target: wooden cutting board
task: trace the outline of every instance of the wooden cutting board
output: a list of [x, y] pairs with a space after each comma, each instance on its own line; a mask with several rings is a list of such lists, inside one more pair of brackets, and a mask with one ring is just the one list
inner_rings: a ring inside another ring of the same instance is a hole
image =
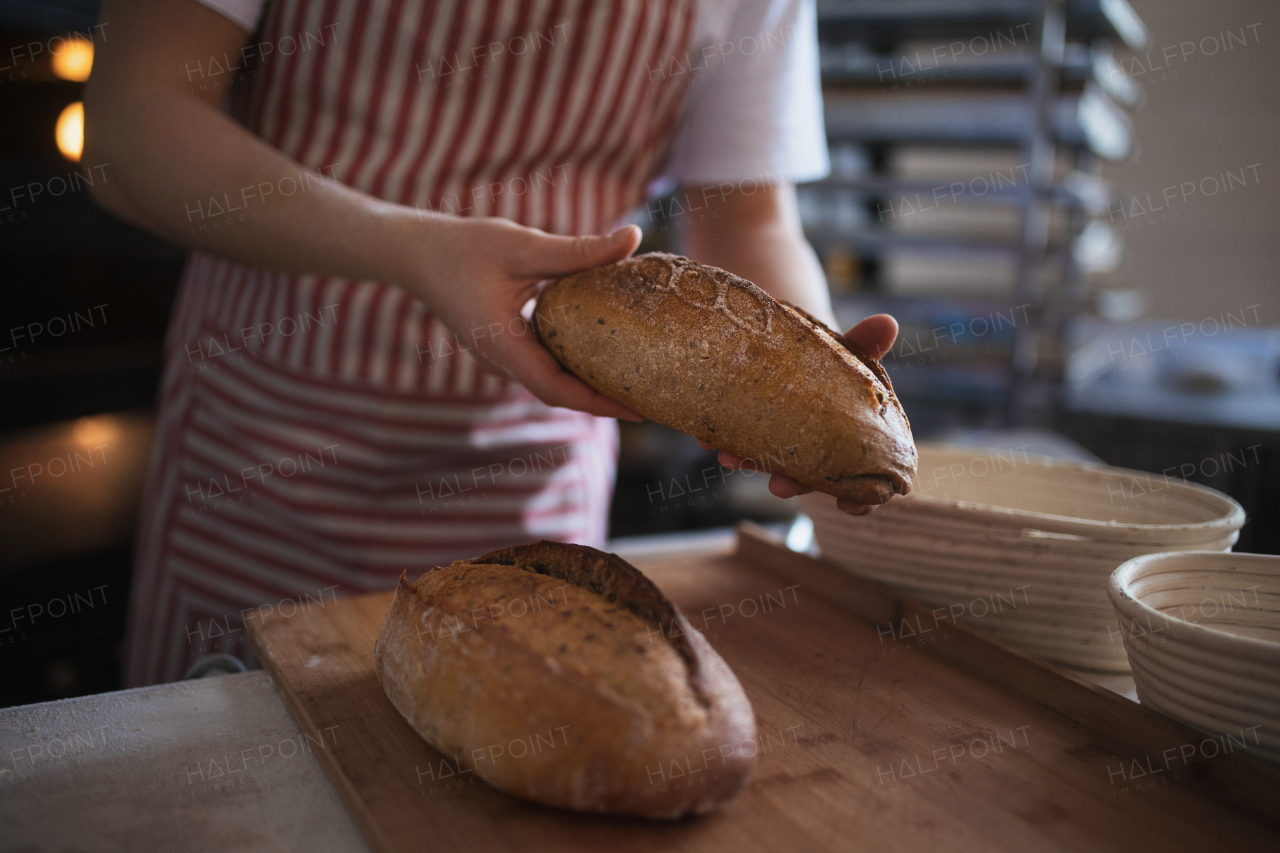
[[[375, 851], [682, 851], [1013, 850], [1268, 850], [1280, 850], [1280, 770], [1254, 760], [1236, 739], [1224, 744], [956, 624], [935, 620], [934, 612], [823, 563], [778, 547], [750, 531], [740, 531], [736, 554], [639, 563], [735, 670], [754, 706], [760, 733], [758, 770], [746, 791], [714, 815], [668, 823], [573, 813], [532, 804], [497, 791], [427, 745], [389, 703], [374, 675], [372, 651], [392, 594], [352, 597], [295, 616], [254, 619], [254, 645], [294, 718], [319, 746], [313, 750]], [[655, 771], [654, 784], [695, 784], [715, 767], [688, 763]]]

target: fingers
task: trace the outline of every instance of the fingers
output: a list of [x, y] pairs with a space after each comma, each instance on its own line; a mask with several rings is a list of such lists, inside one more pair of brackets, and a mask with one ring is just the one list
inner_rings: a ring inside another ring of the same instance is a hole
[[731, 470], [740, 470], [743, 466], [744, 461], [741, 457], [724, 450], [720, 450], [717, 456], [718, 462], [723, 466]]
[[549, 405], [573, 409], [604, 417], [611, 417], [633, 421], [643, 421], [643, 417], [632, 410], [600, 394], [565, 370], [540, 344], [528, 339], [509, 345], [509, 350], [500, 354], [491, 353], [490, 358], [543, 402]]
[[522, 279], [540, 279], [557, 277], [626, 258], [638, 247], [641, 237], [640, 229], [634, 225], [628, 225], [607, 235], [593, 235], [574, 237], [551, 235], [530, 229], [527, 245], [513, 253], [511, 274]]
[[837, 501], [837, 508], [842, 511], [850, 515], [861, 516], [867, 515], [876, 509], [876, 505], [869, 505], [861, 504], [847, 498], [839, 498]]
[[769, 489], [771, 493], [780, 498], [790, 498], [810, 493], [814, 490], [783, 474], [776, 473], [771, 476], [769, 483]]
[[866, 318], [844, 334], [844, 338], [857, 348], [868, 354], [871, 358], [879, 360], [892, 348], [898, 333], [898, 324], [892, 316], [885, 314], [877, 314]]
[[[771, 493], [780, 498], [789, 498], [810, 493], [813, 489], [781, 473], [773, 473], [770, 478], [768, 487]], [[738, 470], [745, 467], [751, 470], [761, 470], [753, 464], [748, 464], [746, 460], [728, 451], [722, 450], [717, 455], [718, 463], [731, 470]], [[708, 445], [699, 441], [704, 449], [713, 449]]]
[[[781, 473], [775, 473], [770, 476], [769, 491], [776, 496], [786, 499], [810, 493], [815, 490]], [[865, 505], [841, 497], [837, 502], [837, 508], [852, 515], [867, 515], [877, 507], [873, 505]], [[745, 466], [747, 460], [722, 449], [717, 458], [720, 464], [732, 470], [738, 470]], [[713, 449], [710, 445], [699, 440], [699, 444], [704, 449]]]

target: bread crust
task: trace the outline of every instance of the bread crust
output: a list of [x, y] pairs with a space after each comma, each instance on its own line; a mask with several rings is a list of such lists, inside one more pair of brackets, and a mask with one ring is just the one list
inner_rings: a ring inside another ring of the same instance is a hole
[[752, 283], [723, 270], [664, 253], [651, 253], [571, 275], [552, 283], [541, 293], [533, 316], [540, 340], [566, 369], [603, 394], [648, 417], [751, 461], [757, 469], [782, 473], [814, 489], [865, 504], [879, 504], [910, 490], [918, 461], [909, 423], [883, 367], [823, 324], [793, 306], [777, 301]]
[[[375, 672], [389, 698], [414, 729], [458, 768], [466, 768], [500, 790], [557, 807], [666, 819], [709, 811], [744, 788], [757, 752], [754, 712], [734, 674], [704, 638], [643, 574], [618, 557], [582, 546], [540, 541], [435, 569], [411, 584], [403, 574], [375, 648]], [[526, 598], [538, 612], [513, 607]], [[563, 601], [559, 598], [549, 584], [560, 584]]]

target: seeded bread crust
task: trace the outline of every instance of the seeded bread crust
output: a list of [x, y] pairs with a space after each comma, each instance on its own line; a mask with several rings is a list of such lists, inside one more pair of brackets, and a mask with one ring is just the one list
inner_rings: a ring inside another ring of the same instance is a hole
[[918, 459], [907, 418], [881, 365], [808, 314], [774, 299], [752, 283], [723, 270], [666, 253], [651, 253], [567, 276], [549, 285], [539, 297], [534, 318], [539, 338], [565, 368], [603, 394], [648, 417], [754, 462], [761, 470], [781, 472], [819, 491], [870, 505], [910, 491]]
[[[402, 576], [375, 649], [375, 672], [389, 698], [414, 729], [458, 767], [467, 768], [496, 788], [529, 799], [563, 808], [668, 819], [711, 810], [744, 788], [754, 763], [756, 729], [752, 708], [731, 670], [705, 640], [641, 572], [615, 556], [581, 546], [540, 541], [437, 568], [412, 583]], [[672, 782], [672, 762], [697, 784]]]

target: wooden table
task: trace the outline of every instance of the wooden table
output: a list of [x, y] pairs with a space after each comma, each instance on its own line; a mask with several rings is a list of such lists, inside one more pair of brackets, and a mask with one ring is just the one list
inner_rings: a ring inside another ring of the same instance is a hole
[[[1026, 697], [999, 709], [1002, 732], [984, 722], [993, 711], [976, 693], [949, 714], [921, 708], [920, 702], [957, 678], [944, 654], [919, 665], [857, 652], [852, 643], [878, 648], [876, 626], [895, 618], [890, 601], [858, 596], [848, 577], [819, 573], [801, 579], [795, 609], [746, 616], [743, 599], [724, 595], [740, 581], [722, 568], [729, 541], [677, 536], [656, 557], [627, 553], [683, 604], [733, 605], [720, 621], [689, 611], [740, 673], [770, 740], [760, 771], [748, 794], [711, 819], [659, 827], [624, 821], [627, 831], [647, 832], [656, 849], [696, 849], [732, 823], [744, 808], [759, 806], [778, 823], [773, 833], [756, 838], [739, 831], [725, 845], [746, 851], [770, 842], [780, 851], [819, 846], [861, 850], [891, 837], [892, 849], [1000, 849], [1030, 838], [1024, 849], [1093, 848], [1087, 827], [1115, 835], [1114, 847], [1156, 850], [1158, 837], [1141, 835], [1143, 816], [1173, 806], [1187, 809], [1172, 825], [1188, 838], [1170, 848], [1230, 848], [1242, 818], [1202, 805], [1208, 787], [1228, 799], [1239, 793], [1237, 812], [1268, 798], [1275, 807], [1274, 777], [1223, 759], [1196, 761], [1140, 790], [1130, 778], [1110, 777], [1131, 733], [1118, 724], [1110, 737], [1085, 736], [1067, 723], [1092, 696], [1090, 689], [1059, 684], [1060, 694], [1048, 700], [1060, 722], [1018, 731], [1045, 703]], [[355, 724], [303, 735], [265, 672], [247, 673], [0, 710], [0, 851], [183, 851], [187, 853], [294, 850], [318, 853], [369, 849], [316, 758], [358, 731]], [[496, 833], [507, 847], [560, 828], [566, 816], [489, 792], [482, 799], [495, 828], [470, 838], [471, 849], [484, 849]], [[772, 681], [760, 679], [738, 656], [773, 662], [798, 622], [812, 622], [824, 636], [823, 647]], [[950, 744], [961, 751], [952, 763], [949, 746], [938, 769], [907, 776], [902, 759], [925, 771], [938, 744], [981, 728], [1002, 750], [983, 755], [978, 736]], [[614, 819], [572, 817], [582, 834], [609, 848], [626, 848]], [[1186, 737], [1185, 731], [1154, 716], [1144, 728], [1156, 742], [1144, 749], [1159, 766], [1159, 739]], [[1015, 657], [995, 673], [1032, 687], [1044, 671]], [[1065, 779], [1069, 794], [1055, 800], [1028, 794], [1029, 777]], [[1078, 800], [1102, 785], [1119, 805], [1079, 817]], [[448, 849], [438, 827], [412, 826], [418, 849]], [[974, 803], [963, 792], [976, 777], [995, 784], [997, 796]], [[752, 568], [748, 573], [774, 595], [793, 582]], [[814, 752], [833, 743], [849, 763], [820, 762]], [[905, 739], [888, 736], [898, 718], [914, 721]], [[476, 806], [464, 800], [453, 820], [474, 818]], [[461, 800], [457, 789], [429, 794], [441, 803]], [[913, 682], [916, 665], [935, 674], [934, 682]], [[857, 699], [852, 714], [839, 709], [850, 695]], [[773, 565], [783, 574], [807, 563]], [[963, 658], [963, 641], [952, 650]]]
[[[304, 851], [308, 853], [363, 853], [369, 849], [316, 759], [315, 752], [334, 745], [338, 729], [307, 739], [286, 709], [266, 672], [259, 671], [0, 709], [0, 852], [151, 853], [170, 850], [185, 853], [247, 853], [251, 851]], [[697, 553], [710, 556], [730, 550], [732, 535], [721, 531], [619, 540], [617, 547], [629, 556]]]
[[[271, 617], [254, 622], [256, 649], [305, 735], [336, 731], [336, 744], [316, 754], [373, 850], [510, 851], [725, 851], [890, 849], [899, 850], [1280, 850], [1280, 769], [1252, 760], [1245, 747], [1211, 753], [1201, 735], [1080, 678], [951, 623], [936, 623], [931, 611], [817, 561], [747, 534], [735, 554], [669, 558], [641, 565], [736, 671], [754, 706], [760, 731], [758, 772], [744, 793], [712, 816], [669, 823], [577, 814], [531, 804], [493, 790], [421, 740], [388, 702], [373, 674], [372, 647], [390, 601], [390, 593], [343, 600], [295, 618]], [[685, 778], [661, 776], [654, 784], [688, 784], [710, 767], [690, 767]], [[910, 624], [917, 640], [897, 643]]]

